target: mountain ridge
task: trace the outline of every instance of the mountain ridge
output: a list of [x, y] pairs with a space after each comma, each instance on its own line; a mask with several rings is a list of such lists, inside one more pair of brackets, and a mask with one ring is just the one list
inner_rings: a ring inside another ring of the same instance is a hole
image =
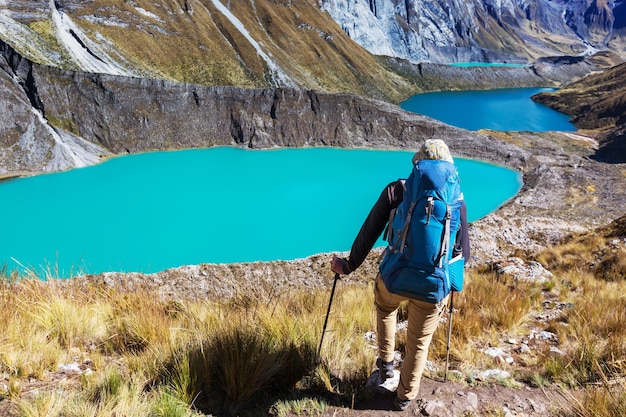
[[[0, 176], [23, 175], [61, 170], [93, 164], [111, 155], [161, 150], [216, 146], [237, 146], [251, 148], [269, 148], [279, 146], [325, 146], [397, 148], [409, 147], [420, 138], [436, 135], [455, 141], [464, 137], [472, 144], [465, 151], [461, 145], [458, 152], [476, 158], [504, 160], [509, 152], [499, 152], [501, 146], [493, 144], [493, 150], [486, 149], [484, 136], [452, 127], [426, 117], [404, 111], [394, 104], [349, 93], [332, 93], [294, 88], [252, 89], [228, 86], [208, 86], [164, 80], [70, 71], [37, 64], [23, 57], [8, 45], [0, 41], [0, 90], [7, 92], [0, 96], [0, 102], [6, 114], [0, 121]], [[441, 88], [483, 87], [487, 85], [518, 86], [558, 83], [562, 75], [587, 74], [596, 66], [585, 59], [561, 65], [559, 70], [541, 75], [541, 68], [488, 68], [468, 69], [432, 64], [413, 65], [405, 62], [402, 68], [415, 84]]]
[[414, 89], [410, 81], [402, 78], [385, 68], [370, 54], [347, 37], [327, 14], [320, 12], [315, 2], [308, 0], [297, 2], [238, 2], [230, 4], [231, 10], [218, 0], [160, 3], [138, 0], [122, 5], [106, 0], [87, 2], [57, 0], [43, 4], [34, 1], [10, 2], [0, 6], [0, 37], [27, 58], [34, 62], [76, 71], [93, 72], [186, 82], [205, 85], [228, 85], [249, 88], [294, 87], [338, 92], [346, 91], [377, 98], [399, 98]]
[[463, 2], [454, 0], [406, 1], [397, 0], [386, 2], [373, 0], [368, 3], [351, 0], [322, 0], [322, 10], [328, 11], [347, 34], [371, 53], [398, 57], [416, 61], [426, 61], [442, 63], [472, 61], [531, 62], [543, 56], [566, 55], [583, 55], [602, 50], [612, 50], [624, 56], [625, 50], [623, 27], [626, 21], [621, 4], [600, 0], [589, 1], [505, 0], [474, 0]]
[[[395, 36], [406, 53], [397, 53], [390, 49], [369, 51], [348, 35], [350, 30], [334, 12], [348, 14], [351, 0], [336, 0], [319, 3], [313, 0], [252, 0], [224, 3], [219, 0], [180, 0], [166, 3], [135, 0], [121, 4], [108, 0], [79, 1], [75, 0], [37, 1], [5, 1], [0, 6], [0, 38], [30, 61], [69, 70], [175, 81], [195, 84], [249, 88], [289, 87], [329, 92], [349, 92], [363, 96], [396, 102], [425, 89], [424, 85], [394, 70], [404, 59], [413, 65], [421, 63], [446, 63], [467, 60], [521, 62], [529, 64], [544, 56], [583, 55], [595, 50], [593, 46], [587, 47], [560, 18], [551, 20], [563, 7], [541, 0], [477, 4], [440, 0], [435, 2], [369, 3], [358, 18], [373, 26], [362, 34], [377, 37], [386, 43], [396, 39], [374, 29], [378, 18], [394, 22]], [[621, 45], [623, 16], [611, 9], [610, 22], [603, 25], [611, 29], [611, 50], [618, 55], [626, 56]], [[574, 10], [572, 19], [588, 9]], [[542, 10], [549, 6], [556, 9], [548, 13]], [[421, 55], [415, 50], [431, 51]], [[409, 36], [413, 43], [402, 41]]]
[[568, 84], [557, 91], [540, 93], [533, 96], [533, 100], [547, 105], [561, 112], [572, 116], [572, 121], [578, 129], [584, 129], [594, 131], [600, 143], [600, 147], [595, 156], [601, 160], [617, 163], [626, 162], [626, 142], [624, 138], [626, 131], [626, 63], [622, 63], [602, 72], [591, 74], [581, 79]]

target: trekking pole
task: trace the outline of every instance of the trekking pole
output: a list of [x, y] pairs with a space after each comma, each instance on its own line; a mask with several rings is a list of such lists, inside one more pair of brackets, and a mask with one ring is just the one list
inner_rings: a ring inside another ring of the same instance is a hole
[[448, 327], [447, 345], [446, 362], [445, 369], [444, 382], [447, 382], [448, 370], [450, 347], [450, 343], [452, 328], [453, 305], [453, 299], [454, 291], [451, 291], [450, 296], [449, 320]]
[[329, 316], [331, 310], [331, 306], [336, 286], [337, 282], [340, 278], [340, 276], [337, 272], [335, 275], [334, 282], [332, 288], [329, 302], [327, 311], [319, 344], [316, 357], [316, 363], [319, 363], [320, 359], [320, 356], [323, 340], [327, 325]]

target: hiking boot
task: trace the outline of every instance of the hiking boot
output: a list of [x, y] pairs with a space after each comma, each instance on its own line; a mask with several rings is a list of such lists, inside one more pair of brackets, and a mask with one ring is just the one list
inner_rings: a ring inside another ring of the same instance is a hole
[[411, 401], [412, 400], [402, 400], [400, 399], [396, 396], [393, 401], [393, 409], [397, 411], [403, 411], [407, 409]]
[[382, 382], [388, 378], [393, 378], [394, 376], [394, 363], [393, 361], [387, 362], [383, 362], [381, 358], [377, 358], [376, 363], [377, 368], [378, 366], [380, 378]]

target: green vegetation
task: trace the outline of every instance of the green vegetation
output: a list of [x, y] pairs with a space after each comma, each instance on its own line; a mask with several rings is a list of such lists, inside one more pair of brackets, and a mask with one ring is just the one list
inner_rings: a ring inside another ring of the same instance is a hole
[[62, 55], [65, 52], [59, 43], [56, 36], [54, 32], [55, 30], [50, 20], [40, 20], [38, 21], [33, 21], [28, 25], [31, 30], [39, 35], [40, 41], [44, 43], [47, 50], [54, 51]]
[[[130, 416], [257, 415], [322, 415], [334, 406], [346, 407], [369, 395], [363, 387], [374, 365], [375, 350], [364, 334], [375, 329], [372, 286], [344, 285], [338, 286], [319, 364], [314, 360], [328, 301], [328, 291], [300, 291], [261, 300], [243, 295], [220, 303], [183, 300], [160, 300], [142, 290], [126, 293], [94, 284], [80, 288], [62, 280], [41, 281], [36, 277], [21, 277], [4, 269], [0, 274], [0, 321], [5, 329], [0, 335], [0, 394], [19, 416], [99, 416], [122, 415]], [[626, 416], [626, 281], [613, 263], [600, 263], [590, 272], [587, 262], [573, 255], [577, 251], [585, 255], [587, 238], [539, 254], [537, 258], [550, 265], [555, 278], [545, 283], [529, 282], [494, 273], [487, 268], [469, 271], [464, 292], [456, 295], [449, 368], [459, 371], [452, 379], [469, 384], [495, 383], [510, 387], [526, 384], [547, 387], [559, 394], [552, 416]], [[534, 331], [549, 331], [557, 336], [560, 355], [549, 349], [555, 344], [530, 340], [528, 352], [516, 354], [514, 363], [500, 363], [481, 351], [488, 346], [501, 346], [509, 340], [526, 338]], [[437, 370], [430, 377], [442, 376], [446, 354], [447, 325], [441, 325], [435, 335], [429, 358]], [[477, 377], [477, 371], [496, 367], [508, 371], [515, 377], [486, 381]], [[596, 233], [596, 258], [602, 247], [610, 254], [612, 236], [602, 238]], [[60, 366], [72, 364], [81, 370], [61, 375]], [[405, 340], [401, 331], [396, 347], [403, 352]], [[547, 319], [537, 320], [537, 316], [548, 311]], [[546, 305], [562, 307], [546, 310]], [[398, 313], [403, 320], [407, 311]], [[601, 265], [609, 265], [600, 274]]]
[[[60, 43], [55, 33], [55, 28], [50, 19], [46, 20], [39, 20], [29, 23], [28, 27], [35, 36], [31, 39], [32, 44], [29, 52], [35, 55], [31, 58], [36, 62], [40, 62], [57, 66], [64, 69], [71, 69], [73, 65], [64, 48]], [[50, 62], [52, 59], [54, 63]]]

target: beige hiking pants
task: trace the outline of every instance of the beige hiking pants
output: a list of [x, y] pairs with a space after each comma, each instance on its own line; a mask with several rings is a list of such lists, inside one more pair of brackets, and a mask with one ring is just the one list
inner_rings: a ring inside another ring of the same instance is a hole
[[377, 276], [374, 290], [377, 319], [378, 356], [384, 361], [388, 362], [394, 360], [397, 310], [402, 301], [408, 300], [408, 322], [406, 351], [400, 374], [400, 380], [397, 391], [398, 398], [402, 400], [412, 400], [417, 397], [419, 389], [421, 377], [426, 363], [429, 346], [441, 316], [445, 310], [449, 295], [437, 304], [414, 300], [388, 292], [381, 278]]

